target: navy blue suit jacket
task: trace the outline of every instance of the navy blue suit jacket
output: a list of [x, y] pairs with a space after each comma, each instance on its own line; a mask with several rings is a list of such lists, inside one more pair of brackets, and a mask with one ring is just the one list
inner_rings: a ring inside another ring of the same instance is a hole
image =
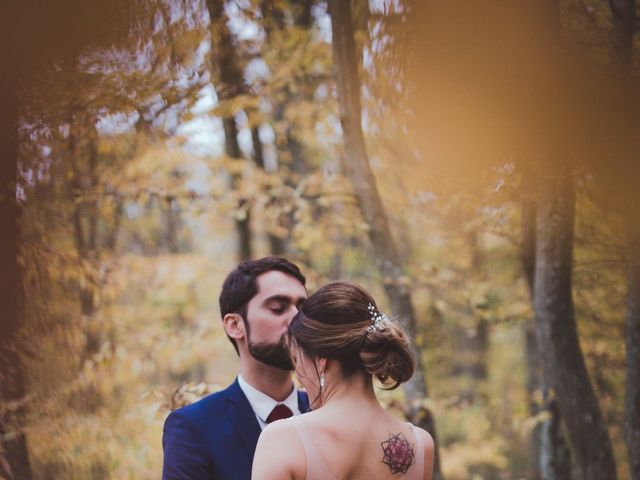
[[[192, 404], [173, 411], [167, 418], [164, 425], [163, 440], [164, 459], [162, 480], [235, 480], [250, 479], [252, 464], [256, 446], [261, 430], [256, 416], [236, 379], [228, 388], [210, 395]], [[308, 410], [308, 396], [303, 392], [298, 392], [298, 403], [301, 413]]]

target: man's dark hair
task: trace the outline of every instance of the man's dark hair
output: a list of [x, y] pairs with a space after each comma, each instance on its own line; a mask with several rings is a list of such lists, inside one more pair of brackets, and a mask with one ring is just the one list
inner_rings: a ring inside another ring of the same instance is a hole
[[[246, 320], [247, 306], [250, 300], [258, 293], [257, 276], [270, 271], [279, 271], [295, 278], [301, 282], [303, 286], [306, 285], [306, 278], [301, 272], [298, 266], [282, 257], [269, 256], [260, 259], [243, 261], [232, 271], [228, 275], [223, 284], [219, 299], [220, 312], [222, 318], [229, 313], [238, 313]], [[228, 337], [238, 353], [238, 349], [235, 339]]]

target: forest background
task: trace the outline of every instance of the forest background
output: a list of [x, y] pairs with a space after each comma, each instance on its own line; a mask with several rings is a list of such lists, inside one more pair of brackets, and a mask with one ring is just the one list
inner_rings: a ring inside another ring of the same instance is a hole
[[311, 291], [330, 279], [345, 278], [364, 284], [413, 337], [419, 370], [402, 390], [379, 393], [388, 408], [429, 428], [438, 443], [437, 479], [640, 479], [640, 211], [638, 201], [640, 134], [638, 12], [635, 0], [564, 0], [469, 2], [382, 0], [136, 0], [3, 2], [1, 211], [0, 479], [158, 479], [162, 466], [161, 428], [168, 411], [228, 384], [236, 374], [237, 358], [221, 327], [216, 299], [224, 276], [239, 260], [275, 253], [301, 264]]

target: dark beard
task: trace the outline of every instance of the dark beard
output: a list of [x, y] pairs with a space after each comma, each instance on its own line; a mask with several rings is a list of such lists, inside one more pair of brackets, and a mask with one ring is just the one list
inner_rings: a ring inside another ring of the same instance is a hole
[[264, 342], [262, 343], [253, 343], [249, 335], [248, 344], [248, 349], [250, 354], [256, 359], [266, 364], [283, 370], [292, 371], [293, 367], [290, 357], [289, 352], [284, 340], [284, 335], [278, 343], [274, 344]]

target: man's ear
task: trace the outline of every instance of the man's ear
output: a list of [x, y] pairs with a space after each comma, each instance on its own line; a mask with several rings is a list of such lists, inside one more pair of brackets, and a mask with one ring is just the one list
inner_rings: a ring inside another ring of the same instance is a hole
[[241, 315], [237, 313], [227, 313], [223, 318], [223, 325], [226, 332], [228, 336], [236, 340], [244, 338], [245, 334], [245, 326], [244, 321]]

